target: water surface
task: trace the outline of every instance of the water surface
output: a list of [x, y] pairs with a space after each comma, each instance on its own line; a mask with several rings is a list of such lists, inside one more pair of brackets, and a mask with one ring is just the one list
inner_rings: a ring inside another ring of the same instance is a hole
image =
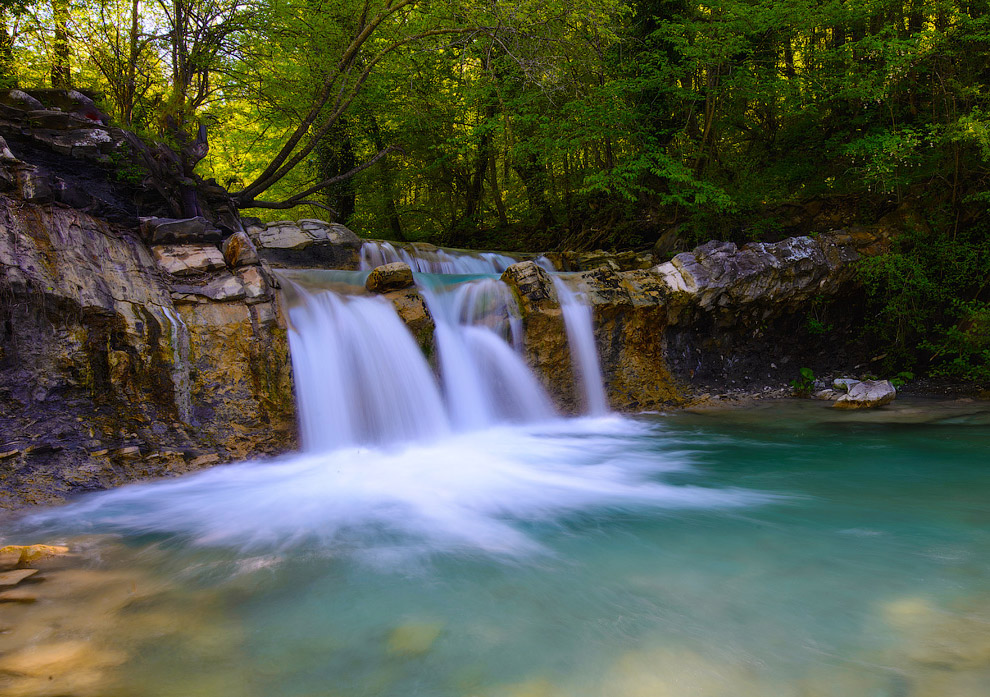
[[126, 487], [25, 519], [7, 536], [11, 541], [64, 540], [86, 550], [76, 569], [50, 572], [53, 589], [61, 574], [105, 574], [106, 599], [121, 585], [120, 600], [103, 608], [45, 596], [32, 608], [18, 608], [18, 622], [36, 623], [32, 641], [42, 650], [81, 612], [101, 619], [87, 630], [91, 645], [111, 654], [100, 673], [71, 694], [387, 697], [433, 696], [714, 697], [966, 697], [989, 694], [990, 676], [990, 428], [987, 409], [976, 404], [910, 405], [863, 414], [840, 413], [810, 402], [740, 410], [564, 420], [462, 433], [417, 445], [348, 449], [217, 468], [178, 480]]

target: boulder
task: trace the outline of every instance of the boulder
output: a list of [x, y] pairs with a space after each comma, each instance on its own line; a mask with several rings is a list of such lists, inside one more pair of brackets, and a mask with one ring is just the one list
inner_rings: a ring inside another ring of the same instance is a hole
[[219, 242], [221, 235], [220, 231], [214, 227], [203, 216], [183, 219], [159, 218], [145, 218], [141, 220], [141, 231], [145, 238], [154, 244], [201, 242]]
[[227, 263], [231, 268], [235, 268], [243, 266], [256, 265], [260, 262], [257, 251], [253, 243], [246, 233], [239, 231], [227, 238], [223, 243], [222, 247], [223, 255]]
[[156, 261], [161, 269], [174, 276], [190, 276], [225, 268], [225, 261], [224, 256], [219, 249], [212, 245], [172, 245], [168, 246], [157, 246], [152, 248]]
[[896, 390], [890, 381], [885, 380], [881, 381], [868, 380], [854, 384], [850, 387], [848, 393], [840, 397], [833, 406], [837, 408], [853, 409], [874, 408], [888, 404], [893, 401], [896, 395]]
[[292, 221], [280, 221], [274, 223], [270, 223], [258, 233], [257, 240], [259, 247], [277, 249], [302, 249], [314, 243], [315, 237], [301, 228]]
[[834, 390], [845, 393], [849, 391], [851, 387], [862, 382], [852, 378], [835, 378], [832, 385]]
[[11, 89], [10, 91], [0, 92], [0, 103], [20, 110], [29, 111], [44, 109], [44, 105], [38, 100], [21, 90], [17, 89]]
[[376, 267], [369, 275], [365, 285], [368, 290], [375, 293], [385, 293], [410, 287], [414, 283], [412, 271], [409, 265], [403, 262], [395, 262]]
[[501, 280], [512, 288], [517, 295], [520, 303], [520, 308], [524, 315], [535, 309], [543, 309], [559, 306], [559, 302], [552, 278], [548, 272], [532, 261], [525, 261], [508, 266], [502, 275]]

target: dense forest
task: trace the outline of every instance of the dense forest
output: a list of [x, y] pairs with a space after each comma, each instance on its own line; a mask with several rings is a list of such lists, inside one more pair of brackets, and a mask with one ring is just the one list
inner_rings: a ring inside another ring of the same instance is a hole
[[762, 240], [896, 218], [900, 231], [890, 251], [860, 267], [871, 302], [867, 329], [891, 345], [887, 369], [928, 370], [983, 381], [990, 379], [990, 99], [990, 5], [983, 0], [728, 0], [712, 3], [677, 0], [526, 0], [510, 3], [458, 0], [2, 0], [0, 19], [0, 81], [4, 87], [71, 87], [90, 90], [118, 124], [178, 149], [207, 132], [210, 150], [197, 171], [226, 185], [244, 214], [266, 218], [329, 217], [370, 236], [489, 248], [630, 248], [675, 251], [709, 239]]

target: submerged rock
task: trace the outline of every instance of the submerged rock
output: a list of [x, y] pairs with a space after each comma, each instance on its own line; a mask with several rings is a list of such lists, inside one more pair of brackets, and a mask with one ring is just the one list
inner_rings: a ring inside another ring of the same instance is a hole
[[16, 555], [17, 559], [16, 563], [24, 565], [44, 559], [68, 554], [69, 548], [64, 546], [37, 544], [24, 546], [18, 545], [12, 545], [0, 547], [0, 557], [5, 559], [10, 558]]
[[385, 293], [410, 287], [414, 284], [411, 266], [403, 262], [395, 262], [376, 267], [368, 276], [365, 285], [368, 290], [375, 293]]
[[412, 622], [395, 627], [389, 635], [386, 644], [388, 653], [397, 656], [418, 656], [429, 652], [444, 629], [444, 624], [440, 622]]
[[27, 578], [37, 573], [37, 569], [18, 569], [0, 573], [0, 587], [15, 586]]
[[896, 398], [896, 391], [891, 382], [886, 380], [880, 381], [870, 380], [856, 383], [849, 387], [849, 392], [841, 397], [832, 405], [836, 408], [852, 409], [873, 408], [891, 403]]

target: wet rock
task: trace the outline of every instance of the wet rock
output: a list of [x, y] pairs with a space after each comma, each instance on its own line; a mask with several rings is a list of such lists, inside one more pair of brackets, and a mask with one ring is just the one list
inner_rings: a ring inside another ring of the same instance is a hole
[[413, 287], [384, 294], [383, 296], [393, 304], [399, 316], [411, 332], [414, 338], [426, 356], [432, 356], [434, 351], [434, 337], [435, 325], [425, 301], [417, 289]]
[[851, 409], [876, 408], [890, 403], [896, 398], [896, 390], [890, 381], [885, 380], [881, 381], [868, 380], [854, 384], [850, 387], [848, 393], [837, 399], [833, 406], [836, 408]]
[[226, 239], [223, 243], [222, 248], [223, 256], [227, 263], [232, 268], [258, 264], [260, 260], [256, 249], [252, 241], [245, 232], [238, 231]]
[[813, 398], [820, 400], [831, 401], [836, 399], [840, 397], [841, 393], [835, 390], [831, 389], [825, 389], [823, 390], [819, 390], [813, 393]]
[[214, 227], [203, 216], [184, 219], [158, 218], [146, 218], [141, 220], [141, 229], [143, 236], [153, 244], [218, 242], [221, 236], [220, 231]]
[[0, 547], [0, 555], [7, 555], [18, 554], [18, 564], [25, 565], [49, 558], [68, 554], [69, 548], [64, 546], [37, 544], [35, 545], [12, 545]]
[[152, 248], [156, 261], [161, 269], [174, 276], [193, 276], [219, 269], [225, 268], [225, 257], [214, 245], [203, 244], [195, 245], [179, 245], [157, 246]]
[[508, 266], [502, 275], [501, 280], [514, 290], [520, 302], [520, 308], [525, 314], [537, 309], [545, 309], [559, 305], [557, 294], [553, 281], [549, 273], [532, 261], [525, 261]]
[[220, 462], [220, 456], [214, 453], [213, 453], [200, 456], [190, 461], [190, 465], [194, 467], [205, 467]]
[[[18, 589], [0, 592], [0, 603], [32, 604], [37, 602], [38, 598], [36, 594], [32, 592]], [[0, 671], [4, 670], [1, 663], [0, 665]]]
[[22, 581], [31, 576], [37, 573], [37, 569], [18, 569], [0, 573], [0, 587], [16, 586]]
[[396, 262], [376, 267], [368, 276], [365, 286], [369, 291], [377, 293], [384, 293], [405, 288], [411, 287], [414, 282], [412, 271], [409, 265], [403, 262]]

